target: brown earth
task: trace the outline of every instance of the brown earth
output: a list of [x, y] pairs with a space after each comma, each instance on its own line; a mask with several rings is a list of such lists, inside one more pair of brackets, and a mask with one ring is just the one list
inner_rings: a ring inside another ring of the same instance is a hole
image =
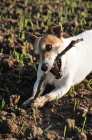
[[[12, 1], [10, 0], [1, 0], [0, 3], [0, 51], [1, 49], [0, 58], [0, 140], [61, 140], [92, 140], [92, 82], [89, 87], [88, 81], [92, 78], [92, 74], [85, 78], [83, 82], [75, 86], [73, 91], [69, 92], [57, 102], [53, 101], [48, 103], [43, 107], [39, 109], [34, 109], [30, 108], [24, 109], [22, 107], [22, 103], [31, 96], [33, 86], [36, 79], [36, 71], [29, 58], [30, 57], [24, 57], [23, 61], [20, 63], [19, 59], [23, 51], [25, 50], [26, 52], [31, 54], [31, 50], [32, 48], [31, 44], [27, 44], [25, 48], [25, 38], [28, 34], [32, 33], [40, 36], [45, 33], [47, 28], [51, 23], [55, 23], [60, 22], [59, 14], [62, 13], [63, 20], [62, 23], [64, 28], [65, 36], [70, 36], [81, 32], [88, 29], [92, 29], [92, 8], [90, 5], [92, 4], [91, 0], [89, 2], [89, 6], [87, 6], [87, 2], [81, 0], [77, 2], [77, 6], [74, 7], [74, 12], [69, 15], [68, 11], [65, 12], [66, 3], [63, 1], [57, 0], [59, 1], [51, 1], [39, 2], [30, 0], [27, 5], [25, 0], [20, 0]], [[82, 24], [80, 22], [81, 18], [78, 14], [78, 9], [82, 12], [86, 22]], [[22, 19], [32, 19], [33, 25], [29, 20], [26, 26], [26, 22]], [[46, 15], [48, 14], [48, 10], [51, 15], [50, 19], [46, 19]], [[52, 87], [49, 85], [45, 93], [49, 92]], [[67, 10], [70, 10], [73, 6], [72, 1]], [[85, 11], [87, 11], [87, 16], [85, 16]], [[16, 52], [18, 52], [19, 56], [16, 56]], [[43, 27], [42, 21], [45, 25]], [[24, 27], [21, 29], [22, 25]]]

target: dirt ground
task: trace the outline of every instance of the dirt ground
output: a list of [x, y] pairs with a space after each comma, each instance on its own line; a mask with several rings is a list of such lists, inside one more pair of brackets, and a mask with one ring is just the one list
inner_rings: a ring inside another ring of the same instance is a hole
[[[52, 23], [62, 22], [64, 31], [66, 37], [77, 34], [85, 30], [92, 29], [92, 4], [91, 0], [87, 1], [75, 0], [75, 2], [66, 0], [48, 1], [41, 0], [35, 1], [30, 0], [23, 1], [25, 0], [1, 0], [0, 3], [0, 140], [92, 140], [92, 73], [84, 79], [84, 81], [70, 89], [70, 91], [63, 97], [57, 101], [53, 101], [48, 103], [43, 107], [39, 109], [30, 108], [22, 109], [22, 103], [31, 96], [34, 83], [36, 79], [36, 71], [34, 65], [32, 65], [31, 56], [32, 45], [27, 41], [25, 41], [26, 36], [31, 33], [35, 34], [39, 36], [43, 35], [46, 31], [49, 25]], [[48, 93], [52, 87], [49, 84], [45, 93]]]

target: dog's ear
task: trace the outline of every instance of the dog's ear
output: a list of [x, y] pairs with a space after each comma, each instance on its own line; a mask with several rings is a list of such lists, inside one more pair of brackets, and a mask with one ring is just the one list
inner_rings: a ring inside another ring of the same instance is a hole
[[61, 36], [60, 35], [62, 31], [62, 24], [59, 22], [58, 24], [54, 24], [50, 25], [49, 29], [48, 27], [47, 33], [52, 34], [57, 36]]
[[38, 37], [35, 35], [29, 34], [31, 35], [29, 35], [24, 39], [33, 44], [34, 44], [35, 41]]

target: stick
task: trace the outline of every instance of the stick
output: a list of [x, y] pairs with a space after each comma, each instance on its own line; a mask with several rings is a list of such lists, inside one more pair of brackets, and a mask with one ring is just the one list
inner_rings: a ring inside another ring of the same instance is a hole
[[83, 38], [75, 40], [72, 40], [68, 46], [56, 57], [55, 62], [62, 56], [69, 50], [73, 47], [74, 47], [75, 44], [81, 42], [79, 41], [83, 41]]
[[35, 100], [39, 95], [42, 89], [42, 87], [41, 89], [44, 79], [45, 81], [46, 75], [47, 74], [43, 74], [41, 77], [38, 87], [37, 91], [34, 97]]

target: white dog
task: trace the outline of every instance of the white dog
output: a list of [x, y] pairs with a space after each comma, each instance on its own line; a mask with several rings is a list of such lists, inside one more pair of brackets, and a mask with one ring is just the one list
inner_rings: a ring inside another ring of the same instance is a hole
[[[42, 107], [46, 102], [54, 100], [57, 98], [59, 99], [60, 98], [69, 91], [70, 87], [81, 82], [92, 70], [92, 30], [89, 30], [82, 33], [76, 36], [67, 38], [66, 39], [62, 37], [62, 27], [60, 23], [56, 25], [51, 25], [45, 35], [41, 37], [37, 37], [34, 35], [29, 38], [31, 38], [33, 43], [34, 43], [34, 53], [40, 56], [40, 63], [38, 69], [37, 75], [37, 79], [34, 85], [32, 97], [23, 103], [23, 106], [27, 106], [31, 104], [35, 107]], [[50, 92], [50, 93], [43, 96], [38, 97], [37, 99], [32, 102], [32, 100], [34, 97], [37, 91], [38, 85], [41, 77], [43, 73], [47, 73], [47, 76], [43, 84], [41, 94], [42, 94], [46, 87], [47, 83], [49, 83], [55, 86], [55, 89]], [[69, 45], [72, 40], [80, 39], [81, 37], [84, 40], [78, 43], [64, 55], [59, 60], [57, 63], [57, 65], [54, 65], [54, 62], [59, 53], [63, 50]]]

